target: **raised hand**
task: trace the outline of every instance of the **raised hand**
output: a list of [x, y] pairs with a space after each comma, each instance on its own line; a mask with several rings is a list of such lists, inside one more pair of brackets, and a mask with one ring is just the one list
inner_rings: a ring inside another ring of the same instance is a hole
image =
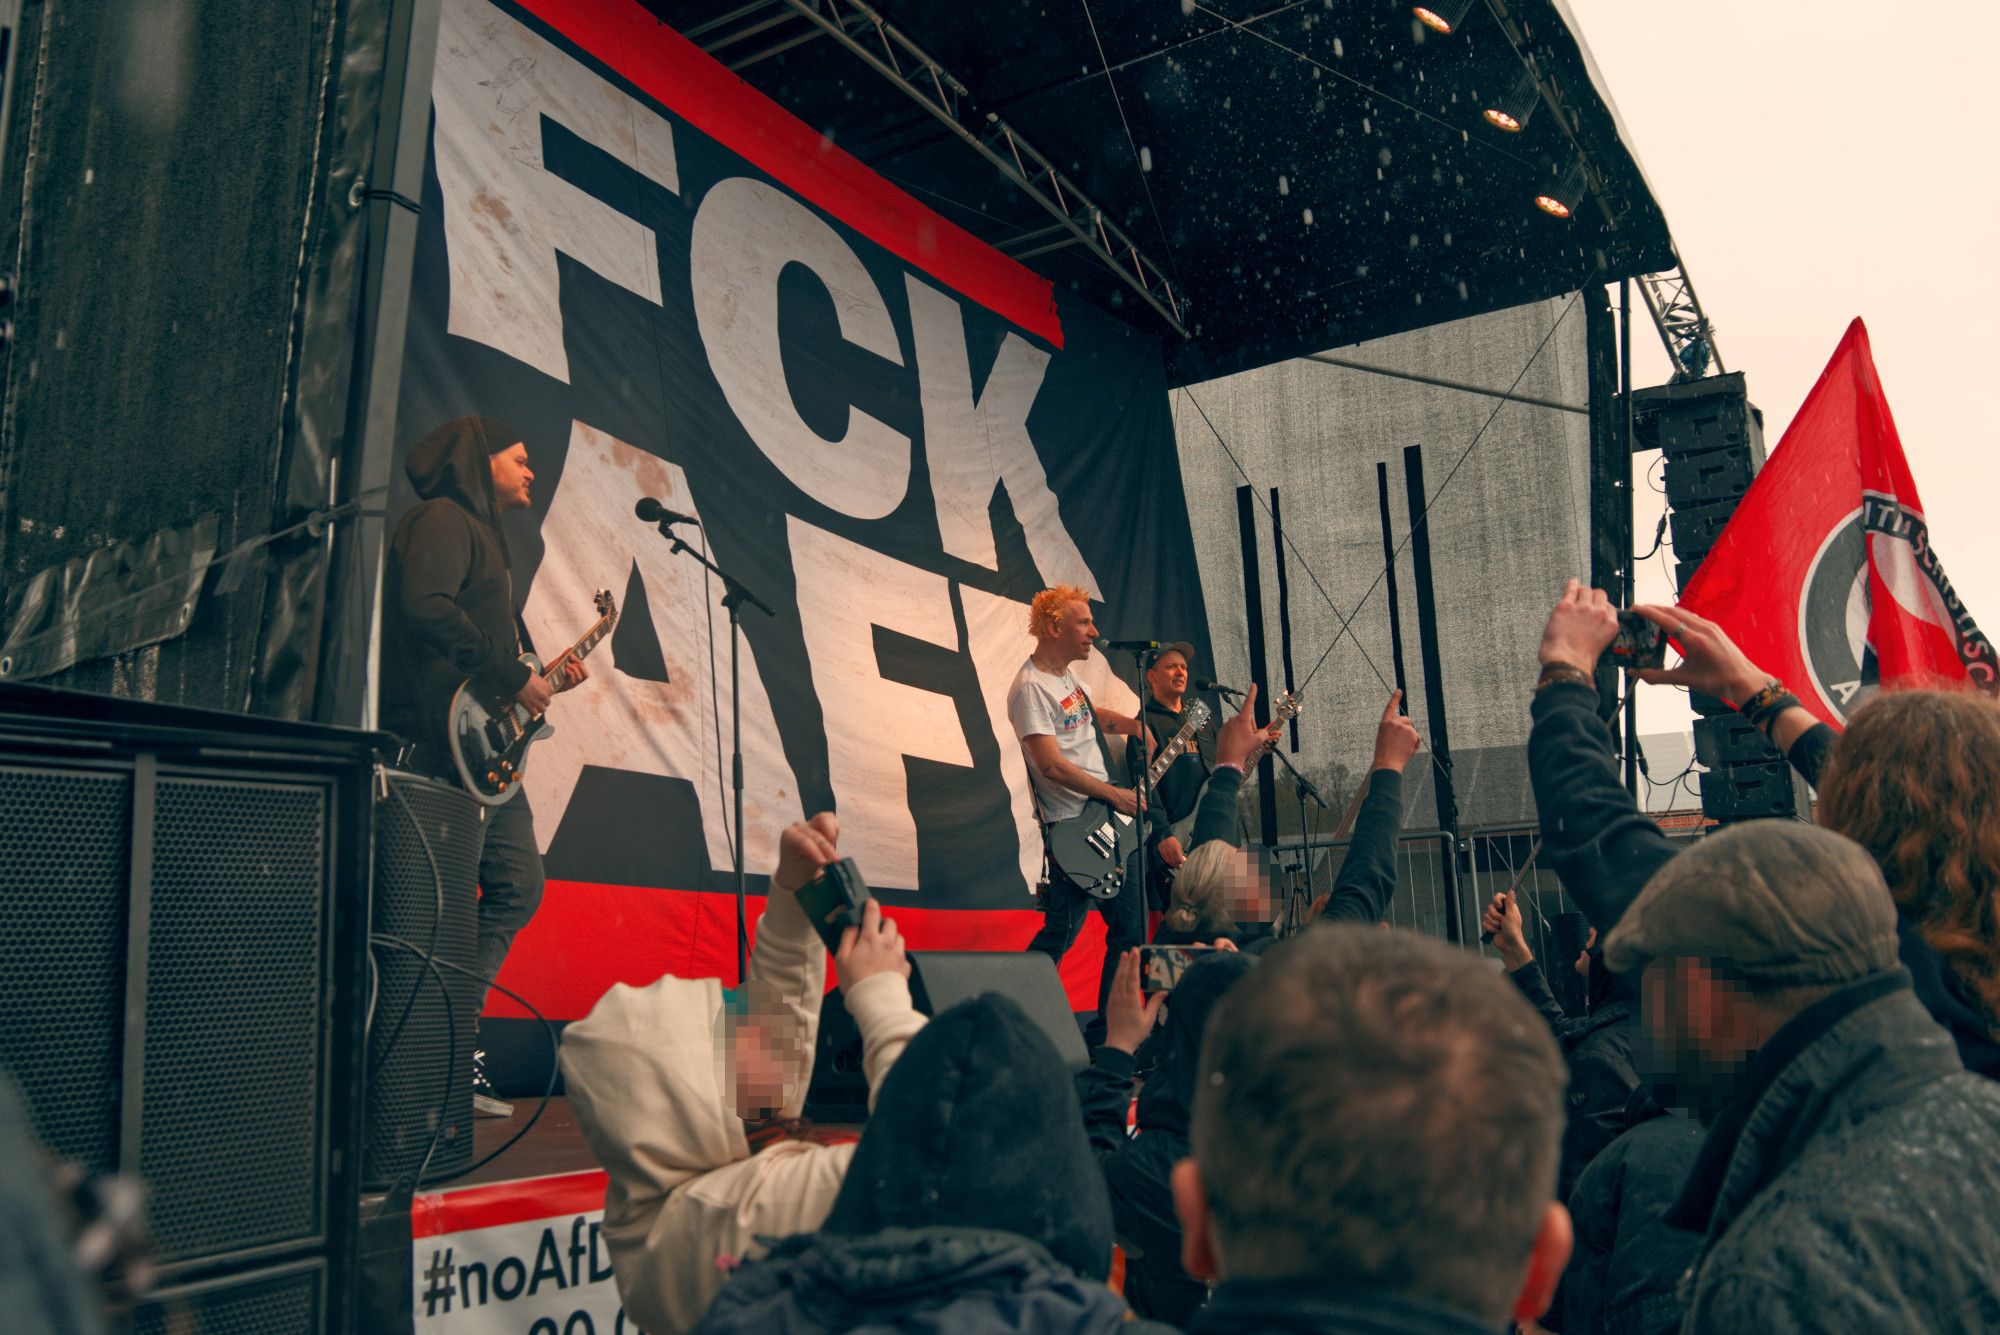
[[1517, 969], [1532, 961], [1533, 956], [1526, 942], [1522, 915], [1512, 892], [1496, 893], [1481, 915], [1481, 931], [1493, 937], [1493, 943], [1507, 968]]
[[1103, 1045], [1130, 1054], [1135, 1053], [1154, 1027], [1167, 995], [1160, 992], [1148, 1000], [1143, 993], [1139, 949], [1133, 948], [1121, 953], [1106, 1004], [1106, 1035]]
[[1752, 663], [1718, 625], [1685, 609], [1653, 605], [1635, 605], [1633, 611], [1662, 628], [1675, 642], [1684, 658], [1673, 668], [1635, 669], [1631, 675], [1647, 683], [1681, 685], [1738, 704], [1761, 689], [1771, 677]]
[[1562, 663], [1586, 673], [1594, 672], [1598, 659], [1617, 635], [1617, 613], [1604, 592], [1584, 585], [1573, 577], [1568, 581], [1545, 626], [1538, 651], [1541, 664]]
[[1371, 769], [1386, 769], [1401, 772], [1421, 745], [1420, 736], [1411, 719], [1398, 710], [1404, 693], [1396, 689], [1390, 696], [1378, 726]]
[[780, 838], [778, 866], [769, 883], [770, 893], [795, 893], [818, 876], [822, 868], [840, 857], [837, 847], [838, 819], [832, 812], [822, 812], [808, 821], [794, 822], [785, 829]]
[[1258, 688], [1254, 681], [1246, 692], [1242, 706], [1236, 714], [1226, 721], [1218, 731], [1215, 748], [1217, 762], [1242, 766], [1266, 739], [1268, 733], [1255, 722], [1254, 709]]
[[844, 994], [865, 978], [885, 972], [898, 972], [907, 979], [911, 971], [904, 943], [894, 921], [883, 916], [878, 902], [871, 898], [863, 904], [861, 922], [843, 930], [840, 946], [834, 957], [839, 985]]

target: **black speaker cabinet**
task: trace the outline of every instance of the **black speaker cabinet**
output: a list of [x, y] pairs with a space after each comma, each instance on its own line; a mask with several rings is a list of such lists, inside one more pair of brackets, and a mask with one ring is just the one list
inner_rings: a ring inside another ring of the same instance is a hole
[[[1053, 961], [1039, 952], [911, 952], [911, 989], [914, 1008], [930, 1017], [961, 1002], [986, 993], [998, 993], [1017, 1003], [1052, 1043], [1072, 1073], [1088, 1066], [1090, 1058]], [[865, 1122], [867, 1115], [867, 1092], [859, 1031], [837, 990], [825, 997], [815, 1047], [815, 1063], [803, 1111], [810, 1120], [832, 1124]]]
[[[358, 1197], [362, 1017], [371, 831], [370, 767], [380, 736], [22, 686], [0, 687], [0, 1064], [19, 1082], [44, 1143], [96, 1171], [134, 1174], [148, 1185], [161, 1295], [134, 1316], [135, 1329], [305, 1331], [342, 1330]], [[245, 1305], [262, 1315], [254, 1327], [188, 1319]]]
[[391, 770], [377, 787], [373, 932], [413, 944], [422, 954], [378, 940], [372, 951], [376, 978], [370, 1028], [365, 1190], [383, 1190], [421, 1171], [428, 1181], [463, 1170], [472, 1158], [471, 1055], [483, 988], [468, 972], [476, 967], [476, 888], [482, 836], [481, 807], [461, 787]]

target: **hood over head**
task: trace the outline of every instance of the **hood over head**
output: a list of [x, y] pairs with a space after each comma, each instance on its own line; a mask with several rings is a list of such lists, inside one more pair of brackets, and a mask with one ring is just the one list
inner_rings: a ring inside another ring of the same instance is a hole
[[467, 416], [450, 420], [435, 428], [409, 450], [403, 469], [420, 499], [450, 498], [472, 512], [477, 518], [497, 528], [499, 512], [492, 485], [489, 458], [519, 442], [524, 438], [505, 423], [489, 417]]
[[1191, 963], [1168, 996], [1165, 1020], [1159, 1036], [1160, 1057], [1138, 1100], [1138, 1122], [1141, 1129], [1187, 1134], [1197, 1075], [1201, 1042], [1210, 1014], [1227, 990], [1256, 964], [1258, 956], [1237, 952], [1218, 951]]
[[1099, 1281], [1108, 1275], [1113, 1239], [1110, 1205], [1103, 1178], [1092, 1158], [1071, 1076], [1055, 1048], [1016, 1003], [988, 993], [940, 1013], [911, 1041], [885, 1079], [823, 1232], [856, 1237], [894, 1228], [956, 1227], [1002, 1230], [1036, 1241], [1060, 1262]]

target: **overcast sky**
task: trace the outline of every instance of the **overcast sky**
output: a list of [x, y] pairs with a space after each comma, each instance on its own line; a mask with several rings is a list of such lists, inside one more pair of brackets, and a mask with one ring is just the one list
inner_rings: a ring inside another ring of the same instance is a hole
[[[2000, 368], [1994, 365], [1993, 313], [2000, 308], [2000, 272], [1991, 255], [2000, 213], [2000, 74], [2000, 3], [1892, 6], [1847, 0], [1788, 6], [1705, 0], [1647, 4], [1624, 0], [1568, 0], [1664, 211], [1730, 371], [1743, 371], [1774, 446], [1854, 315], [1867, 322], [1877, 364], [1945, 569], [1988, 636], [2000, 634], [2000, 466], [1991, 457], [2000, 418]], [[1634, 342], [1636, 383], [1661, 383], [1669, 371], [1657, 338]], [[1685, 727], [1685, 710], [1658, 707], [1662, 691], [1642, 692], [1642, 732]], [[1648, 545], [1660, 498], [1641, 488], [1636, 523]], [[1663, 598], [1670, 590], [1656, 560], [1640, 596]]]

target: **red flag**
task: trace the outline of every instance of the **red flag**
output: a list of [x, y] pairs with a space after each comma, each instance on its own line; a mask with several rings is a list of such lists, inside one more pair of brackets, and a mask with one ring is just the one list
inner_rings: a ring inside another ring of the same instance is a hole
[[1968, 682], [1990, 693], [2000, 692], [1995, 650], [1971, 619], [1932, 549], [1919, 497], [1875, 370], [1864, 324], [1857, 318], [1715, 544], [1682, 592], [1681, 604], [1719, 623], [1757, 665], [1779, 676], [1814, 714], [1838, 728], [1859, 701], [1882, 684], [1931, 685]]

